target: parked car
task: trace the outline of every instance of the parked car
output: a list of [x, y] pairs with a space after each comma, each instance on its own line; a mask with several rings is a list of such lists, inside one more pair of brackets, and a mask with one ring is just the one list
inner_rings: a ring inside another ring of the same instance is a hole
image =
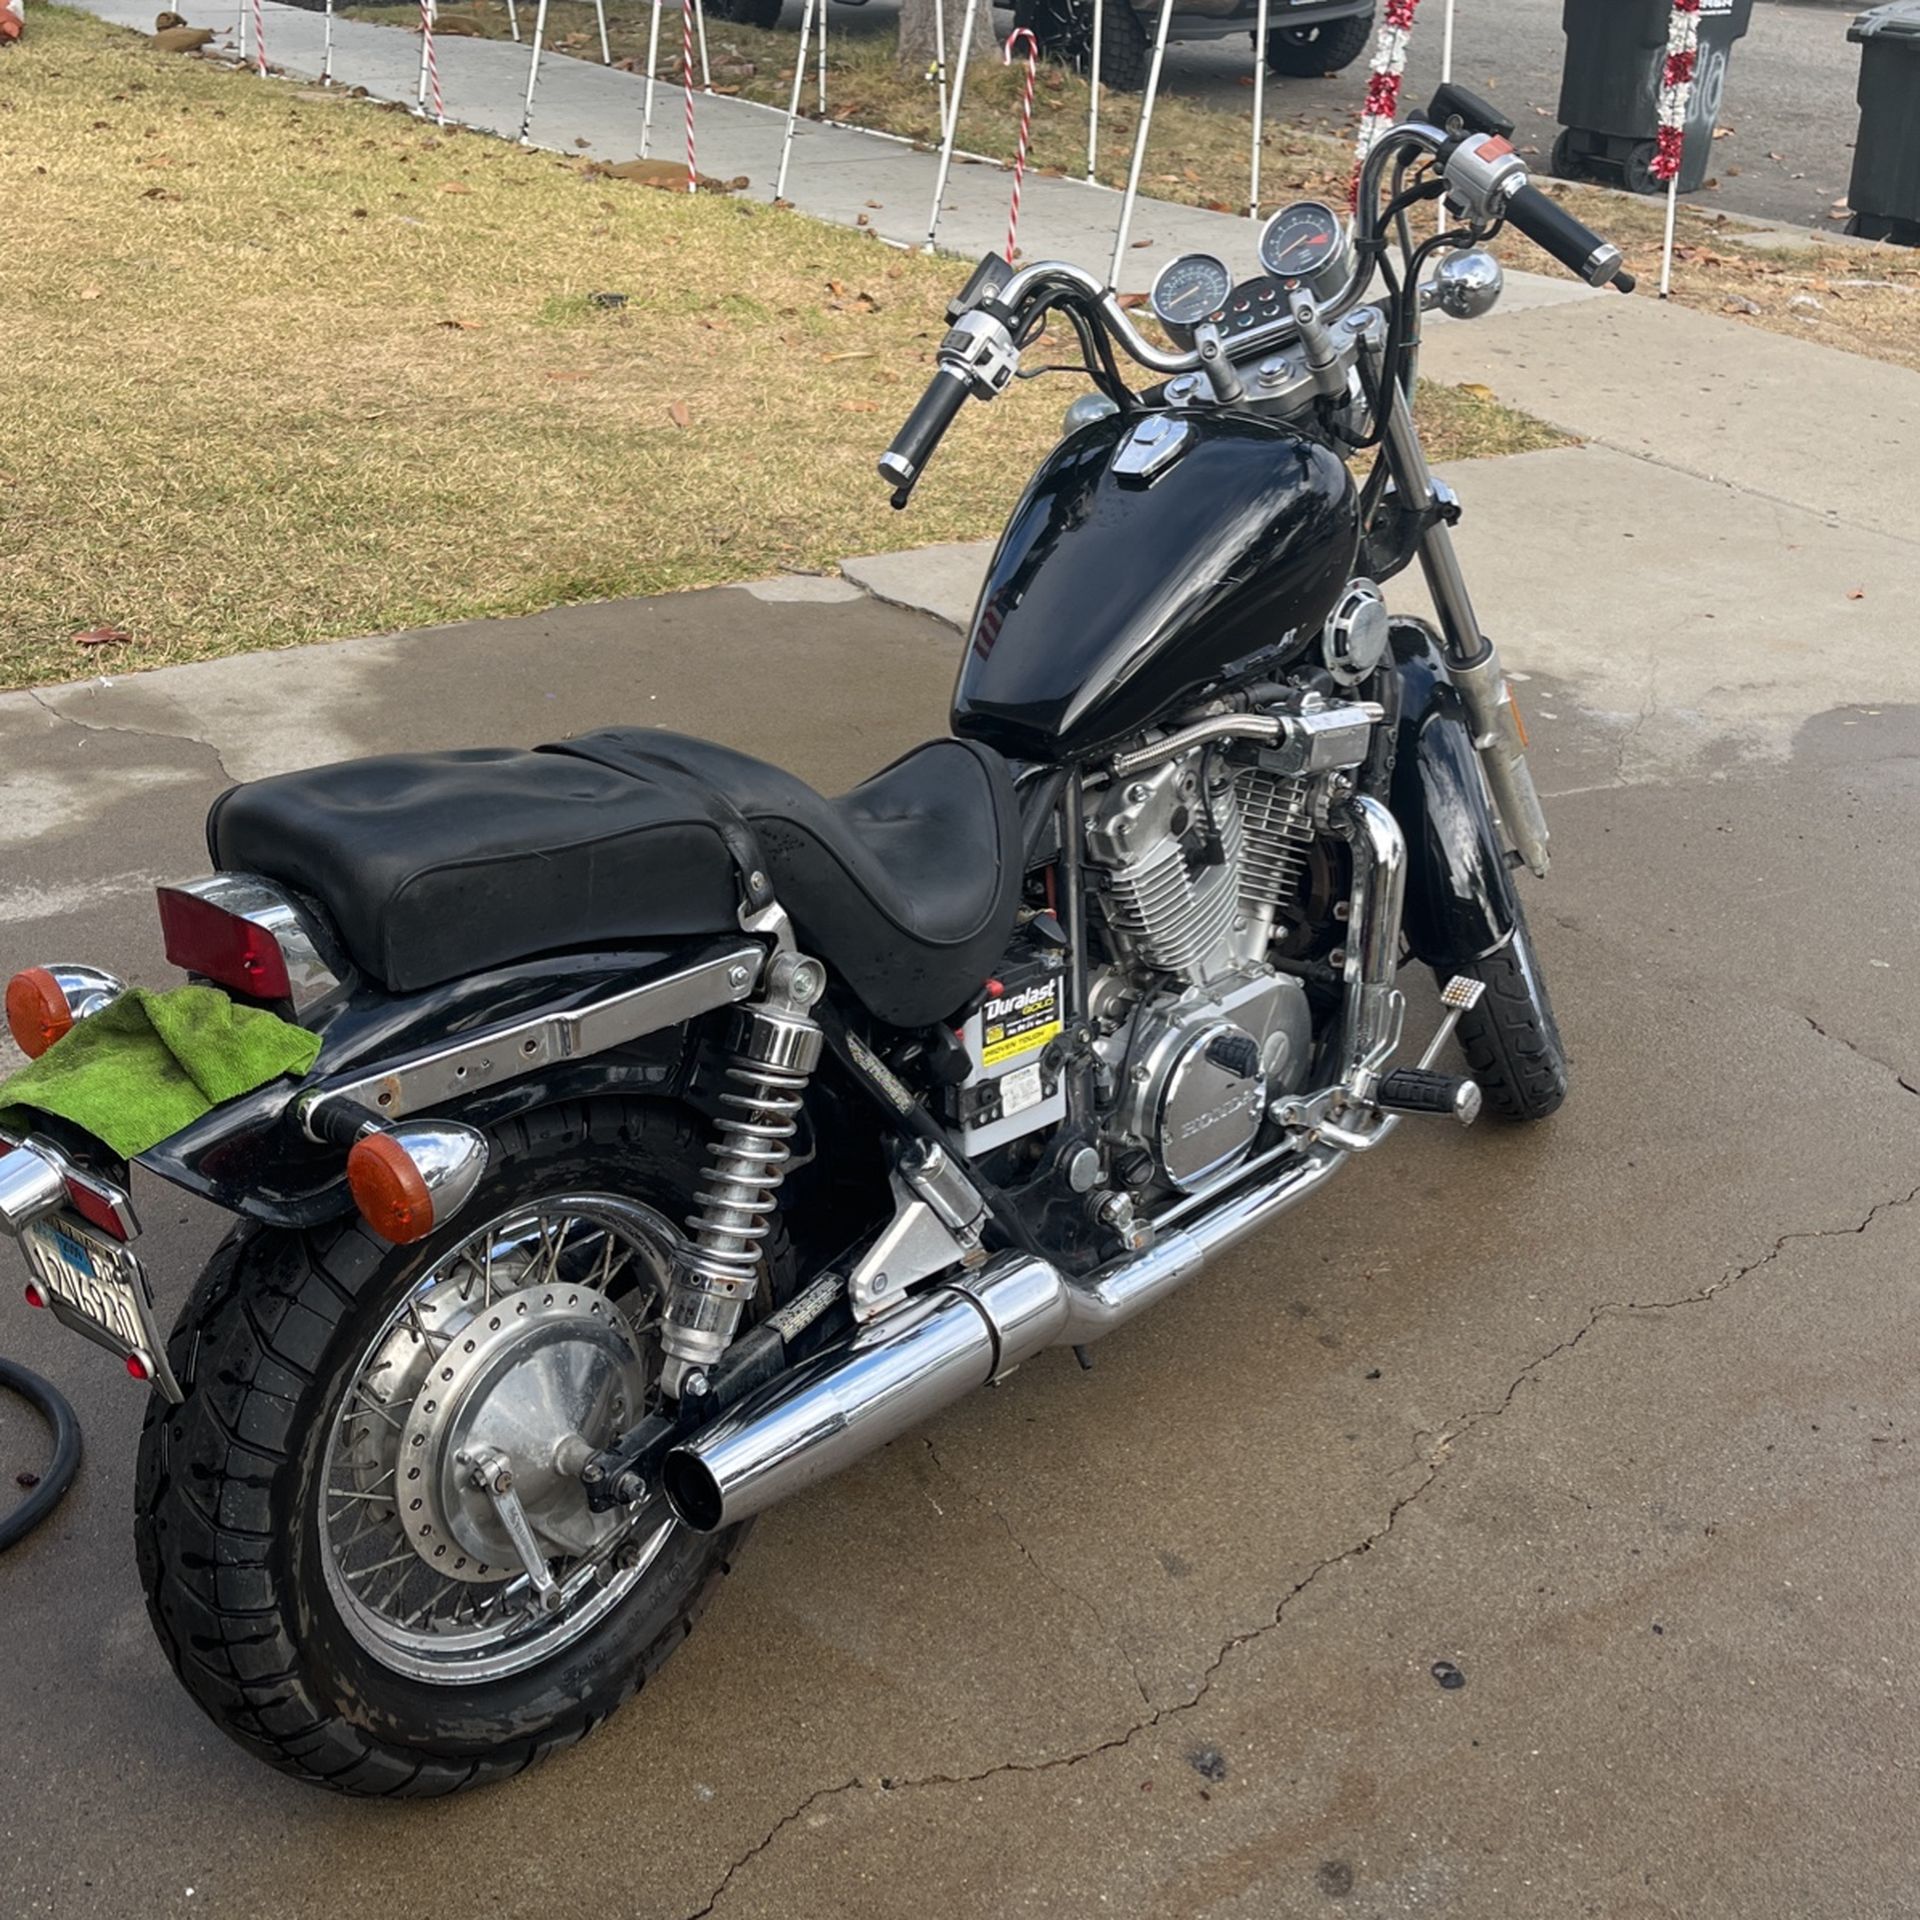
[[[1043, 49], [1084, 71], [1091, 65], [1094, 6], [1102, 3], [1100, 77], [1107, 85], [1131, 92], [1144, 89], [1158, 13], [1158, 0], [995, 0], [995, 4], [1012, 9], [1016, 26], [1031, 28]], [[1360, 56], [1371, 43], [1375, 0], [1269, 0], [1268, 70], [1277, 76], [1317, 77], [1342, 71]], [[1177, 0], [1168, 33], [1171, 40], [1206, 41], [1255, 30], [1260, 0]], [[785, 0], [705, 0], [708, 16], [769, 29], [779, 22]], [[955, 0], [948, 17], [957, 14], [964, 0]], [[866, 4], [868, 0], [842, 0], [842, 4]]]
[[[1343, 71], [1371, 45], [1375, 0], [1268, 0], [1267, 68], [1276, 76], [1317, 77]], [[1158, 0], [1099, 0], [1105, 9], [1101, 24], [1100, 77], [1106, 85], [1137, 92], [1145, 86], [1159, 10]], [[1091, 65], [1094, 0], [1014, 0], [1015, 24], [1031, 28], [1043, 49], [1085, 71]], [[1170, 40], [1202, 41], [1255, 32], [1261, 0], [1177, 0], [1169, 28]]]

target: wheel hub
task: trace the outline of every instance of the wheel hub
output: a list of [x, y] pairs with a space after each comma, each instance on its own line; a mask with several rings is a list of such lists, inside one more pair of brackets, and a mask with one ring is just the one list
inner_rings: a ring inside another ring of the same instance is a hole
[[593, 1513], [580, 1482], [557, 1462], [566, 1443], [577, 1436], [598, 1448], [615, 1436], [643, 1404], [647, 1375], [644, 1357], [621, 1311], [590, 1286], [536, 1285], [496, 1296], [433, 1355], [399, 1437], [397, 1483], [408, 1545], [440, 1575], [478, 1583], [496, 1582], [519, 1561], [495, 1504], [473, 1471], [472, 1459], [503, 1454], [512, 1464], [513, 1487], [541, 1545], [562, 1557], [590, 1556], [628, 1526], [629, 1516], [617, 1509]]

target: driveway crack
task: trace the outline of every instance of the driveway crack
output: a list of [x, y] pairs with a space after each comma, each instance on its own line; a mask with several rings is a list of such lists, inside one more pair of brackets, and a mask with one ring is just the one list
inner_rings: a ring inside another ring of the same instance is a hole
[[121, 734], [137, 739], [202, 749], [211, 756], [223, 781], [230, 786], [239, 784], [226, 765], [220, 749], [211, 742], [196, 736], [157, 729], [118, 725], [79, 719], [50, 703], [38, 689], [29, 688], [23, 690], [32, 701], [55, 720], [85, 733]]
[[1829, 1029], [1811, 1015], [1802, 1013], [1801, 1017], [1816, 1034], [1831, 1041], [1890, 1074], [1903, 1089], [1911, 1094], [1920, 1094], [1920, 1089], [1891, 1063], [1846, 1037]]
[[[1458, 1442], [1503, 1417], [1529, 1382], [1551, 1363], [1576, 1349], [1608, 1315], [1658, 1312], [1708, 1304], [1722, 1292], [1774, 1264], [1793, 1244], [1863, 1235], [1883, 1216], [1920, 1201], [1920, 1184], [1907, 1192], [1875, 1204], [1856, 1222], [1833, 1227], [1793, 1230], [1780, 1234], [1755, 1258], [1731, 1267], [1704, 1287], [1671, 1299], [1602, 1302], [1589, 1309], [1583, 1323], [1521, 1366], [1497, 1401], [1471, 1411], [1441, 1430], [1426, 1452], [1416, 1484], [1392, 1500], [1380, 1521], [1356, 1542], [1317, 1561], [1277, 1599], [1269, 1617], [1228, 1637], [1207, 1661], [1187, 1699], [1152, 1708], [1115, 1733], [1087, 1745], [1033, 1759], [1006, 1759], [970, 1772], [885, 1776], [872, 1785], [859, 1775], [816, 1790], [771, 1825], [757, 1842], [734, 1860], [705, 1899], [684, 1920], [708, 1920], [738, 1873], [795, 1822], [821, 1803], [863, 1789], [887, 1793], [939, 1787], [976, 1786], [1009, 1774], [1042, 1774], [1070, 1768], [1131, 1745], [1138, 1738], [1191, 1714], [1208, 1696], [1220, 1671], [1235, 1654], [1279, 1629], [1293, 1604], [1329, 1571], [1366, 1556], [1390, 1536], [1399, 1521], [1439, 1480]], [[1061, 1591], [1071, 1592], [1041, 1566], [1007, 1526], [1009, 1538], [1043, 1577]], [[952, 1479], [930, 1441], [922, 1437], [937, 1466]]]

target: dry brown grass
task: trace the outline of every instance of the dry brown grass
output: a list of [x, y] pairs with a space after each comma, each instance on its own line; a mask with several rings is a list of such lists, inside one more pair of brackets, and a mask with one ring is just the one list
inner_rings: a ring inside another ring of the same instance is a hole
[[[29, 38], [0, 61], [1, 310], [8, 326], [0, 388], [0, 687], [271, 646], [830, 565], [841, 555], [990, 533], [1057, 428], [1066, 380], [966, 411], [907, 514], [891, 514], [871, 464], [924, 382], [956, 264], [896, 253], [863, 236], [741, 201], [663, 194], [480, 136], [440, 134], [402, 114], [169, 54], [84, 16], [37, 7]], [[1456, 400], [1437, 454], [1510, 444], [1516, 416]], [[133, 637], [88, 650], [73, 636], [102, 626]], [[599, 291], [627, 293], [623, 308], [593, 305]]]

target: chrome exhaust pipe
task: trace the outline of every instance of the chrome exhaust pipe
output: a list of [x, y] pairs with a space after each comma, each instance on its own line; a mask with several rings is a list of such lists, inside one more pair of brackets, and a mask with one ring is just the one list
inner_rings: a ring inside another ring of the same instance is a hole
[[1278, 1177], [1221, 1202], [1197, 1224], [1165, 1235], [1155, 1247], [1095, 1283], [1072, 1282], [1044, 1261], [1012, 1253], [938, 1288], [771, 1381], [665, 1456], [663, 1488], [677, 1516], [700, 1533], [729, 1527], [834, 1474], [920, 1424], [969, 1391], [1001, 1376], [1047, 1346], [1091, 1343], [1171, 1293], [1217, 1253], [1258, 1230], [1318, 1188], [1349, 1156], [1335, 1148], [1315, 1146]]
[[1068, 1319], [1065, 1283], [1053, 1266], [1023, 1254], [1004, 1254], [980, 1270], [936, 1289], [766, 1384], [664, 1458], [663, 1487], [676, 1515], [700, 1533], [729, 1527], [851, 1464], [1057, 1340]]

